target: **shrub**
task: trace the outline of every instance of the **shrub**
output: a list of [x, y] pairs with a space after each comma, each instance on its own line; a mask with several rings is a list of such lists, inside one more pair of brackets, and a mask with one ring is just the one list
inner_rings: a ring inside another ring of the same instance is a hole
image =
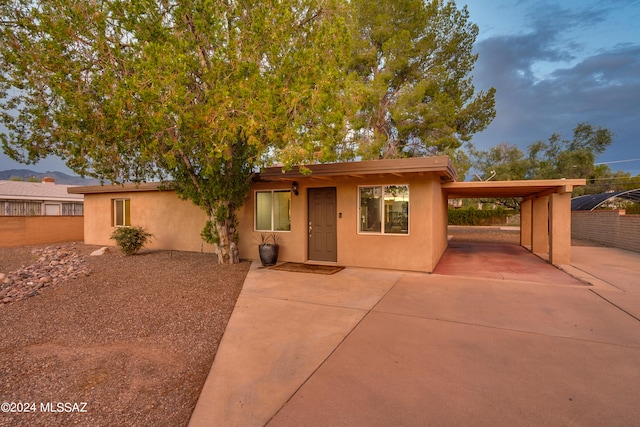
[[141, 227], [118, 227], [112, 232], [111, 239], [116, 241], [118, 247], [127, 255], [133, 255], [137, 253], [153, 235], [145, 230]]
[[625, 205], [625, 210], [626, 214], [633, 214], [637, 215], [640, 214], [640, 204], [636, 203], [632, 203], [626, 206]]
[[467, 208], [457, 209], [449, 209], [448, 214], [448, 223], [451, 225], [472, 225], [476, 226], [481, 225], [493, 225], [506, 223], [506, 218], [512, 211], [499, 207], [495, 209], [485, 210], [479, 210], [472, 207]]

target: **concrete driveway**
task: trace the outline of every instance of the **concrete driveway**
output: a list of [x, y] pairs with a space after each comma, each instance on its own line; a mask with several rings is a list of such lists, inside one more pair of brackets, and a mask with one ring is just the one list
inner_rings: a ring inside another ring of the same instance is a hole
[[[640, 412], [640, 254], [605, 248], [574, 247], [571, 265], [562, 268], [594, 283], [587, 285], [545, 263], [539, 264], [540, 277], [555, 278], [534, 282], [530, 276], [478, 274], [474, 277], [446, 274], [423, 274], [398, 271], [349, 268], [331, 276], [277, 271], [252, 265], [189, 426], [303, 426], [546, 425], [637, 425]], [[527, 262], [537, 262], [538, 258], [528, 253]], [[501, 262], [495, 257], [490, 265]]]

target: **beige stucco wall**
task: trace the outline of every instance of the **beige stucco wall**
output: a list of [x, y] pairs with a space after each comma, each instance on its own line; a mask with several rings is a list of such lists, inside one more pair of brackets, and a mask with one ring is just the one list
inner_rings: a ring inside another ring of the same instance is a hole
[[154, 235], [150, 242], [145, 247], [149, 249], [167, 249], [198, 252], [213, 252], [213, 247], [203, 242], [200, 234], [206, 222], [206, 216], [204, 211], [190, 202], [179, 199], [174, 191], [151, 191], [147, 192], [128, 192], [85, 195], [85, 203], [84, 240], [86, 244], [105, 245], [112, 246], [116, 243], [109, 238], [113, 230], [112, 222], [113, 199], [130, 199], [131, 226], [141, 226]]
[[447, 233], [448, 225], [448, 198], [445, 192], [442, 191], [441, 184], [439, 179], [435, 179], [431, 181], [431, 192], [433, 199], [433, 203], [432, 203], [434, 215], [433, 230], [433, 236], [432, 240], [433, 248], [431, 256], [431, 262], [432, 266], [431, 271], [435, 268], [448, 246], [448, 237]]
[[[391, 175], [381, 175], [357, 177], [317, 178], [299, 178], [299, 196], [292, 195], [292, 206], [291, 231], [278, 233], [280, 240], [279, 261], [308, 262], [307, 193], [308, 188], [336, 187], [337, 200], [337, 263], [341, 265], [431, 272], [447, 248], [447, 197], [441, 190], [439, 176], [429, 173], [411, 173], [403, 176]], [[206, 221], [205, 213], [190, 202], [181, 200], [171, 191], [135, 191], [128, 192], [85, 194], [84, 240], [86, 244], [105, 245], [115, 245], [110, 236], [113, 230], [113, 199], [130, 199], [131, 225], [143, 227], [155, 235], [146, 248], [213, 252], [213, 246], [203, 243], [200, 233]], [[358, 186], [409, 184], [410, 197], [409, 210], [409, 235], [358, 234]], [[259, 232], [254, 231], [254, 211], [255, 191], [268, 189], [273, 190], [291, 188], [291, 182], [259, 182], [254, 184], [238, 214], [240, 257], [246, 259], [259, 259], [258, 250]]]
[[[307, 239], [307, 188], [336, 187], [338, 216], [337, 223], [337, 263], [341, 265], [409, 270], [431, 272], [447, 247], [447, 199], [440, 187], [440, 178], [430, 173], [416, 173], [403, 176], [394, 175], [332, 178], [306, 178], [298, 180], [299, 196], [292, 195], [291, 232], [278, 232], [281, 239], [279, 261], [304, 262], [308, 260]], [[410, 185], [409, 224], [409, 235], [394, 235], [358, 234], [358, 187], [374, 185], [404, 185]], [[261, 182], [254, 185], [250, 195], [239, 214], [240, 232], [239, 249], [242, 258], [259, 259], [257, 245], [260, 233], [254, 231], [254, 191], [268, 189], [274, 190], [290, 188], [291, 182]]]
[[549, 195], [549, 261], [556, 265], [569, 264], [571, 260], [571, 193], [558, 193]]
[[79, 241], [83, 241], [83, 216], [0, 216], [0, 247], [5, 247], [68, 242]]

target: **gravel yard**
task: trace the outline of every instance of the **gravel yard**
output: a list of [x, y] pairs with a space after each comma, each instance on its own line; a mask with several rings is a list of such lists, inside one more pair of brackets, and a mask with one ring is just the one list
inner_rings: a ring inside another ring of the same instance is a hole
[[[116, 250], [99, 257], [88, 256], [96, 247], [79, 244], [53, 246], [78, 253], [89, 272], [40, 287], [34, 295], [18, 301], [0, 305], [0, 402], [14, 402], [13, 408], [4, 406], [0, 416], [0, 426], [46, 425], [51, 426], [87, 425], [96, 426], [183, 426], [187, 424], [207, 375], [250, 264], [218, 266], [210, 254], [161, 251], [149, 251], [128, 257]], [[38, 262], [44, 247], [0, 248], [0, 273], [10, 273]]]

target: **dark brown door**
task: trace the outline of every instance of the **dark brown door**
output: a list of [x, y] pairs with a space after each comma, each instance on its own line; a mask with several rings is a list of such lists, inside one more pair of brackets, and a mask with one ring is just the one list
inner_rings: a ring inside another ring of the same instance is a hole
[[336, 188], [332, 187], [328, 188], [313, 188], [308, 190], [308, 245], [309, 259], [317, 261], [337, 261], [337, 234], [336, 219], [337, 215], [336, 202]]

